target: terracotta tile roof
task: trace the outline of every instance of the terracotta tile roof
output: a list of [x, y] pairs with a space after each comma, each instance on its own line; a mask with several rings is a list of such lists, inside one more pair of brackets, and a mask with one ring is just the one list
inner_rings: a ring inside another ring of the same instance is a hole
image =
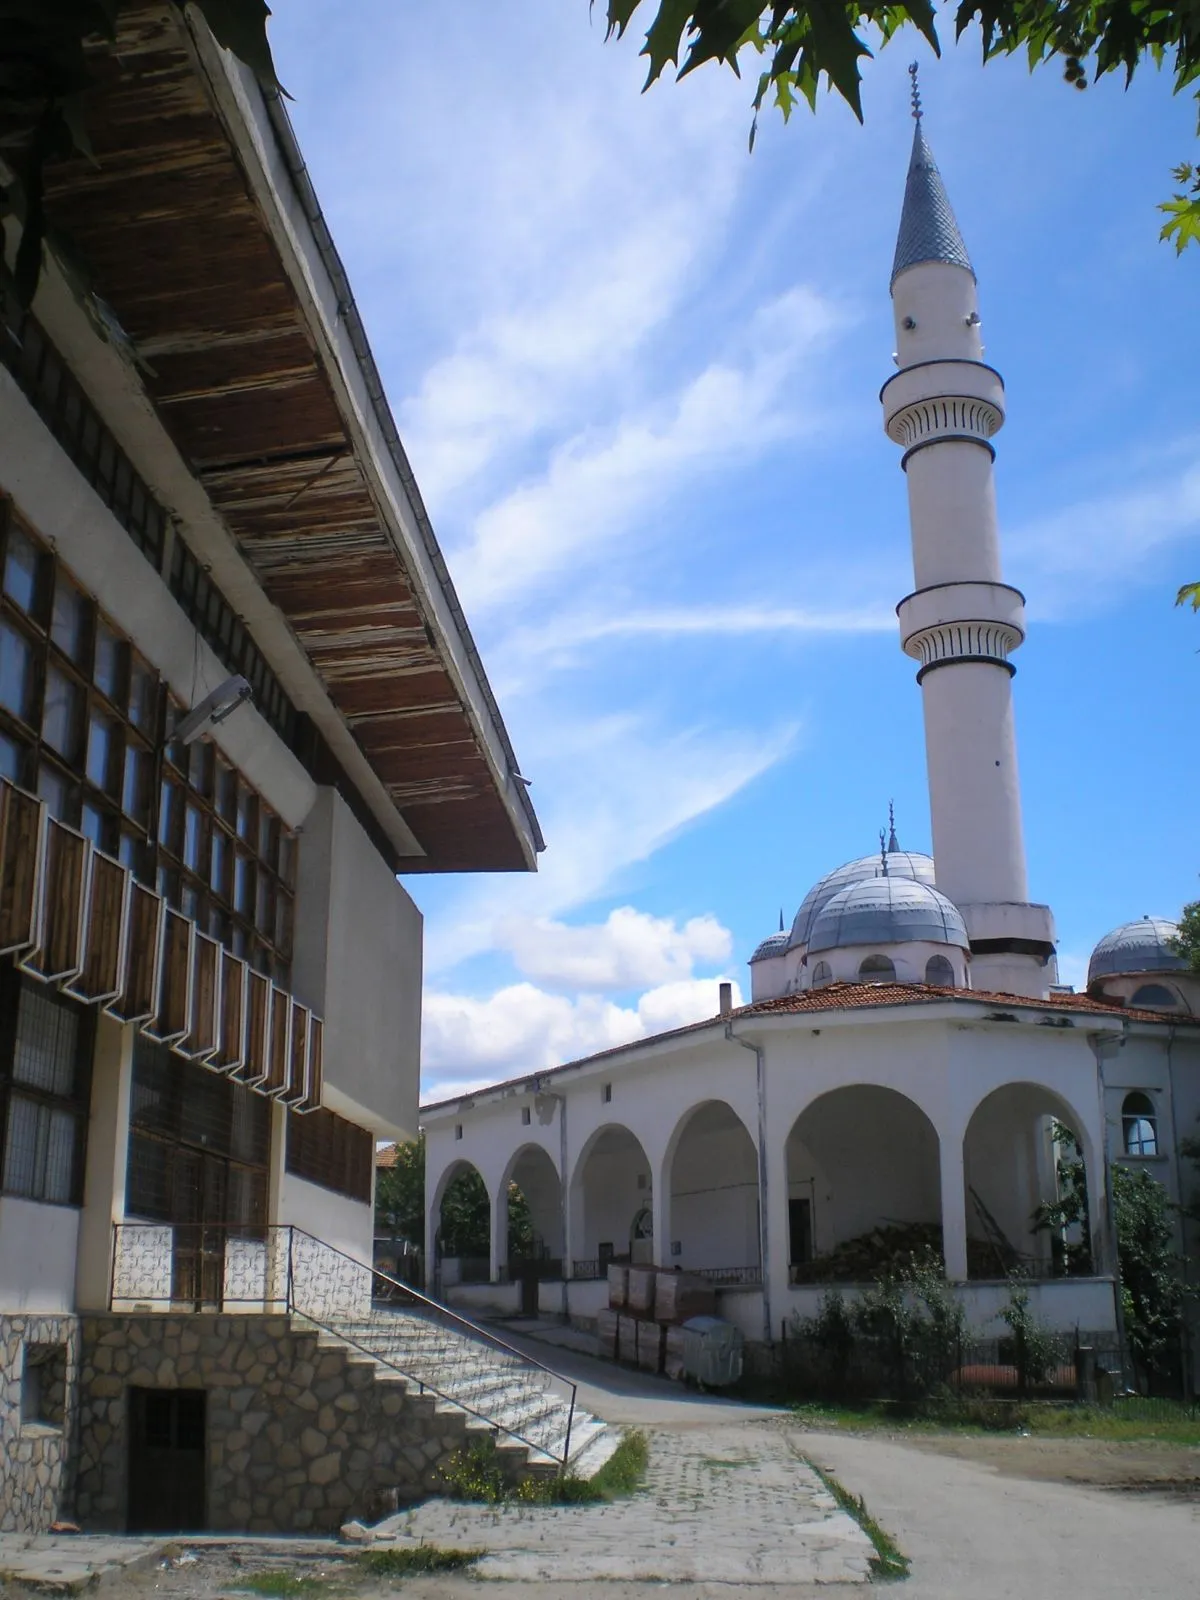
[[393, 1143], [376, 1148], [375, 1165], [377, 1169], [389, 1169], [395, 1166], [397, 1155], [397, 1145]]
[[998, 1012], [1034, 1009], [1060, 1015], [1069, 1012], [1087, 1016], [1163, 1024], [1189, 1024], [1200, 1027], [1200, 1018], [1133, 1008], [1081, 993], [1058, 994], [1044, 1000], [998, 992], [911, 983], [837, 983], [735, 1008], [727, 1019], [715, 1016], [535, 1072], [525, 1073], [472, 1092], [422, 1104], [421, 1112], [438, 1110], [502, 1090], [544, 1081], [566, 1072], [665, 1041], [704, 1031], [724, 1022], [776, 1015], [826, 1014], [832, 1012], [934, 1004], [946, 1001], [987, 1006]]

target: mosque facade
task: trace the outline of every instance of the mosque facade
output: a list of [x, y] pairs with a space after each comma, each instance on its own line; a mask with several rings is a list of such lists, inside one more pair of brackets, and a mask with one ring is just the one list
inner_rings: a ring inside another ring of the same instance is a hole
[[[897, 369], [881, 389], [884, 430], [901, 451], [912, 535], [913, 589], [897, 606], [902, 651], [914, 661], [923, 705], [933, 855], [903, 850], [892, 825], [876, 850], [827, 874], [805, 895], [790, 926], [764, 939], [750, 958], [751, 1003], [734, 1009], [726, 985], [717, 1017], [421, 1109], [427, 1145], [427, 1259], [432, 1284], [461, 1305], [515, 1309], [517, 1288], [507, 1254], [509, 1184], [524, 1191], [547, 1270], [537, 1288], [541, 1307], [586, 1323], [605, 1301], [604, 1263], [628, 1258], [705, 1273], [717, 1287], [720, 1311], [754, 1340], [778, 1340], [792, 1315], [812, 1313], [831, 1279], [851, 1277], [857, 1242], [893, 1229], [932, 1242], [979, 1332], [995, 1332], [1013, 1271], [1029, 1280], [1035, 1311], [1050, 1327], [1108, 1338], [1120, 1333], [1111, 1175], [1114, 1162], [1146, 1168], [1178, 1202], [1196, 1177], [1179, 1146], [1200, 1131], [1200, 982], [1174, 948], [1174, 924], [1147, 918], [1117, 927], [1096, 944], [1083, 994], [1058, 983], [1052, 910], [1031, 898], [1026, 868], [1011, 679], [1026, 630], [1024, 596], [1003, 579], [993, 477], [994, 441], [1006, 418], [1003, 378], [984, 361], [976, 277], [916, 108], [916, 124], [891, 281]], [[447, 1185], [471, 1166], [484, 1178], [491, 1204], [491, 1257], [475, 1266], [439, 1259], [438, 1222]], [[1083, 1235], [1068, 1242], [1035, 1222], [1039, 1206], [1054, 1199], [1065, 1128], [1082, 1152], [1089, 1201]]]

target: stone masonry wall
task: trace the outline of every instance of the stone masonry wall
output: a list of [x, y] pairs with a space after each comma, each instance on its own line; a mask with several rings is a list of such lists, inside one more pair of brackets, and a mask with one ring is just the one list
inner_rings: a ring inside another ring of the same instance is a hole
[[460, 1413], [437, 1413], [432, 1396], [421, 1395], [346, 1347], [319, 1347], [317, 1336], [280, 1315], [85, 1316], [80, 1395], [80, 1443], [75, 1505], [76, 1518], [90, 1531], [125, 1531], [130, 1387], [206, 1389], [207, 1523], [209, 1531], [322, 1532], [335, 1529], [352, 1516], [371, 1519], [439, 1487], [439, 1468], [466, 1443], [466, 1418]]
[[[42, 1533], [70, 1509], [71, 1442], [77, 1397], [79, 1323], [73, 1316], [23, 1314], [0, 1317], [0, 1532]], [[27, 1378], [27, 1362], [38, 1367], [38, 1373]], [[40, 1403], [32, 1407], [28, 1402], [35, 1392]], [[23, 1409], [34, 1414], [23, 1417]]]

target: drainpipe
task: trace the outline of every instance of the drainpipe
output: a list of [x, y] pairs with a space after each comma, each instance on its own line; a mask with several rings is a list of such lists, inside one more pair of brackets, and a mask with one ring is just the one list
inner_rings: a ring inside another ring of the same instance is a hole
[[773, 1327], [771, 1308], [768, 1242], [769, 1238], [768, 1175], [766, 1139], [766, 1099], [765, 1050], [734, 1034], [732, 1020], [726, 1020], [724, 1030], [725, 1039], [751, 1052], [756, 1056], [756, 1080], [758, 1135], [757, 1142], [760, 1252], [762, 1287], [763, 1342], [771, 1344]]
[[1106, 1233], [1105, 1246], [1113, 1276], [1115, 1317], [1122, 1353], [1126, 1348], [1126, 1342], [1121, 1289], [1118, 1245], [1109, 1149], [1104, 1062], [1125, 1045], [1125, 1026], [1118, 1032], [1088, 1033], [1087, 1038], [1097, 1067], [1097, 1085], [1099, 1105], [1102, 1171], [1104, 1183], [1106, 1218]]

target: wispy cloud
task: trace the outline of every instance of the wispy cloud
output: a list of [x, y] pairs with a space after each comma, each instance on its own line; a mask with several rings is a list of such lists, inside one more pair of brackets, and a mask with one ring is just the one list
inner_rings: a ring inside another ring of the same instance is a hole
[[711, 915], [694, 917], [681, 924], [669, 917], [656, 917], [624, 905], [613, 910], [602, 924], [570, 925], [547, 917], [502, 919], [495, 932], [498, 946], [509, 953], [520, 972], [547, 987], [571, 990], [623, 991], [647, 984], [657, 985], [690, 978], [697, 960], [706, 964], [728, 961], [732, 947], [731, 933]]
[[1030, 573], [1031, 609], [1043, 617], [1062, 620], [1115, 603], [1126, 593], [1131, 582], [1157, 581], [1167, 552], [1200, 536], [1200, 450], [1193, 444], [1187, 465], [1161, 463], [1153, 476], [1128, 489], [1089, 498], [1014, 529], [1006, 538], [1010, 566], [1024, 577]]
[[795, 747], [800, 730], [795, 723], [758, 734], [701, 725], [674, 731], [660, 727], [646, 717], [626, 713], [592, 720], [548, 718], [535, 730], [541, 737], [523, 739], [528, 769], [537, 779], [535, 794], [548, 796], [539, 809], [549, 846], [535, 878], [470, 880], [427, 930], [426, 967], [431, 974], [447, 970], [469, 956], [495, 948], [506, 918], [557, 917], [594, 899], [683, 830], [728, 801]]

